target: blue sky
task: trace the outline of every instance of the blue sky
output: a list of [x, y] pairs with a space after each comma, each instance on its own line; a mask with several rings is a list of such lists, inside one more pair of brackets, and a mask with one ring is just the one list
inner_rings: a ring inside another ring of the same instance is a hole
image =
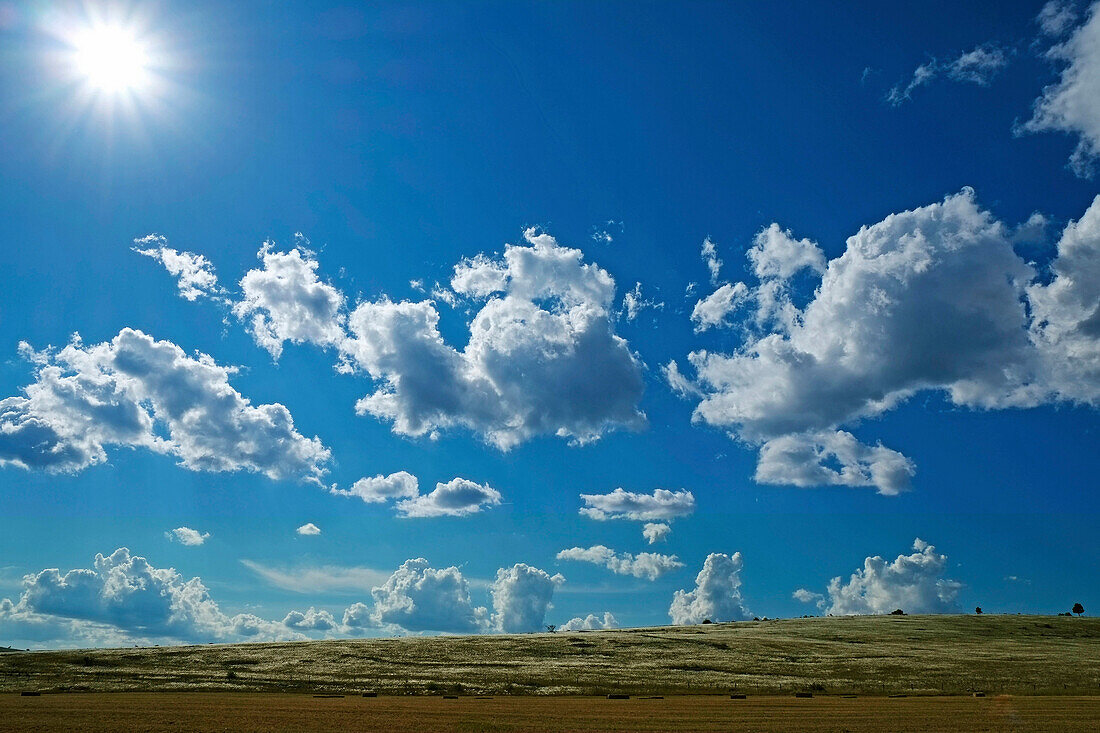
[[[472, 630], [524, 630], [610, 612], [620, 625], [889, 610], [1051, 612], [1099, 605], [1096, 551], [1100, 337], [1094, 324], [1100, 286], [1100, 192], [1091, 173], [1099, 145], [1100, 20], [1085, 3], [935, 3], [777, 9], [765, 3], [605, 3], [351, 4], [0, 2], [0, 274], [0, 600], [0, 644], [43, 646]], [[80, 56], [88, 29], [115, 29], [145, 55], [146, 79], [112, 92]], [[377, 477], [397, 498], [342, 496], [362, 478]], [[215, 276], [184, 296], [171, 262]], [[293, 425], [260, 430], [262, 405], [292, 417]], [[332, 615], [311, 627], [286, 617], [309, 608]], [[588, 504], [636, 517], [600, 520], [579, 513]], [[209, 537], [190, 545], [165, 534], [182, 526]], [[641, 532], [647, 521], [672, 530], [653, 544]], [[125, 577], [130, 590], [118, 596], [106, 578]], [[636, 313], [623, 302], [639, 283]], [[708, 269], [705, 240], [722, 266]], [[467, 349], [475, 319], [486, 328]]]

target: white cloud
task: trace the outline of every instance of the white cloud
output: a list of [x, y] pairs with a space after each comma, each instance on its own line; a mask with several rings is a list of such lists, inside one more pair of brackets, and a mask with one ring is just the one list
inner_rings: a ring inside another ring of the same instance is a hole
[[[1033, 117], [1020, 128], [1024, 132], [1059, 131], [1077, 135], [1078, 143], [1070, 159], [1071, 168], [1080, 176], [1089, 177], [1094, 172], [1096, 159], [1100, 152], [1100, 3], [1094, 3], [1089, 9], [1085, 22], [1074, 30], [1068, 39], [1048, 51], [1048, 57], [1065, 64], [1058, 82], [1045, 88], [1035, 104]], [[1067, 25], [1073, 21], [1065, 20]]]
[[[785, 299], [792, 316], [749, 327], [744, 340], [731, 354], [697, 351], [688, 356], [698, 376], [691, 381], [671, 364], [664, 370], [672, 387], [684, 395], [701, 394], [693, 420], [727, 430], [736, 439], [762, 447], [759, 480], [805, 486], [819, 484], [874, 486], [884, 494], [903, 490], [915, 467], [897, 451], [878, 445], [861, 445], [838, 427], [881, 415], [923, 390], [943, 391], [955, 405], [980, 409], [1023, 407], [1062, 401], [1100, 403], [1100, 329], [1094, 328], [1100, 249], [1100, 200], [1064, 232], [1052, 267], [1055, 278], [1048, 286], [1035, 282], [1036, 272], [1012, 250], [1013, 230], [978, 207], [970, 188], [941, 202], [890, 216], [849, 238], [844, 254], [828, 263], [811, 301], [801, 310]], [[755, 292], [770, 286], [768, 279]]]
[[1097, 196], [1078, 222], [1071, 221], [1065, 228], [1057, 245], [1057, 255], [1050, 267], [1053, 278], [1047, 285], [1033, 284], [1026, 291], [1033, 313], [1031, 332], [1033, 341], [1038, 345], [1047, 377], [1048, 389], [1064, 399], [1095, 405], [1100, 404], [1100, 196]]
[[338, 630], [338, 625], [331, 613], [326, 610], [318, 610], [311, 606], [306, 612], [294, 611], [289, 612], [282, 622], [284, 626], [297, 631], [317, 631], [324, 632]]
[[[524, 232], [526, 245], [507, 245], [502, 256], [478, 255], [456, 264], [450, 290], [436, 283], [430, 300], [396, 303], [387, 298], [361, 303], [348, 315], [345, 296], [336, 287], [318, 278], [316, 256], [302, 244], [287, 252], [276, 252], [269, 241], [258, 252], [264, 266], [248, 272], [241, 281], [242, 299], [228, 303], [259, 344], [278, 359], [286, 342], [337, 348], [339, 373], [366, 372], [377, 384], [377, 390], [356, 402], [356, 411], [392, 422], [395, 433], [435, 438], [448, 428], [467, 428], [504, 451], [535, 436], [553, 434], [576, 443], [592, 442], [614, 428], [639, 429], [647, 422], [638, 407], [643, 388], [642, 363], [614, 329], [615, 280], [599, 266], [584, 263], [582, 251], [561, 246], [550, 236], [533, 228]], [[485, 301], [472, 319], [468, 344], [460, 351], [442, 340], [436, 301], [458, 308], [460, 299]], [[635, 309], [661, 305], [635, 299]], [[411, 287], [423, 289], [422, 281], [410, 281]]]
[[807, 589], [799, 588], [792, 593], [792, 597], [796, 600], [803, 603], [814, 603], [822, 606], [825, 597], [819, 593], [813, 592]]
[[175, 541], [186, 546], [197, 546], [201, 545], [211, 536], [209, 532], [201, 533], [197, 530], [186, 527], [179, 527], [164, 533], [165, 537], [171, 541]]
[[671, 526], [665, 523], [646, 523], [643, 528], [643, 537], [647, 540], [649, 544], [654, 544], [658, 542], [665, 541], [671, 532]]
[[701, 248], [701, 256], [708, 269], [711, 283], [716, 285], [719, 281], [720, 272], [723, 262], [718, 258], [716, 243], [712, 241], [709, 237], [706, 237]]
[[483, 254], [479, 254], [471, 258], [466, 258], [454, 267], [451, 286], [456, 293], [479, 298], [486, 298], [496, 293], [501, 293], [507, 290], [509, 275], [509, 269], [506, 263]]
[[743, 565], [741, 553], [737, 552], [732, 555], [713, 553], [708, 556], [696, 578], [696, 587], [691, 591], [679, 590], [675, 592], [669, 611], [670, 618], [675, 625], [699, 624], [706, 619], [716, 622], [724, 622], [742, 620], [752, 617], [745, 607], [740, 590], [741, 583], [740, 574]]
[[808, 239], [796, 239], [789, 230], [783, 230], [774, 223], [755, 234], [753, 245], [746, 254], [761, 285], [751, 290], [744, 282], [727, 283], [696, 303], [691, 317], [697, 333], [712, 327], [728, 327], [732, 325], [730, 318], [749, 301], [755, 301], [754, 323], [759, 327], [775, 322], [784, 327], [791, 327], [798, 319], [798, 310], [791, 301], [790, 280], [805, 269], [819, 275], [825, 272], [825, 255], [816, 243]]
[[555, 590], [566, 579], [560, 574], [551, 575], [540, 569], [520, 563], [510, 568], [500, 568], [491, 587], [494, 611], [492, 618], [493, 627], [506, 633], [518, 633], [541, 630]]
[[987, 43], [963, 54], [948, 62], [939, 62], [935, 59], [918, 66], [908, 84], [903, 87], [899, 85], [892, 88], [885, 96], [888, 102], [896, 106], [908, 101], [915, 90], [930, 83], [939, 76], [943, 75], [954, 81], [971, 83], [986, 87], [1001, 69], [1008, 64], [1009, 58], [1003, 49]]
[[886, 100], [893, 106], [898, 106], [911, 98], [912, 91], [931, 82], [936, 76], [938, 72], [938, 64], [934, 60], [920, 65], [914, 70], [913, 77], [905, 87], [897, 86], [890, 89], [886, 96]]
[[306, 248], [304, 238], [299, 235], [300, 245], [287, 252], [274, 251], [272, 242], [266, 242], [257, 254], [264, 265], [261, 269], [250, 270], [241, 280], [242, 300], [233, 305], [233, 313], [246, 323], [256, 342], [276, 359], [280, 358], [284, 342], [289, 341], [296, 344], [309, 342], [322, 347], [337, 346], [345, 339], [344, 295], [333, 286], [318, 279], [316, 272], [318, 264], [313, 252]]
[[311, 522], [310, 522], [296, 528], [296, 534], [304, 536], [315, 536], [321, 534], [321, 529]]
[[457, 568], [433, 569], [425, 558], [409, 559], [390, 576], [383, 585], [372, 590], [373, 608], [369, 609], [362, 604], [355, 604], [344, 613], [344, 624], [354, 629], [369, 626], [389, 626], [411, 631], [432, 631], [468, 633], [486, 630], [489, 622], [488, 611], [483, 607], [475, 607], [471, 600], [468, 582]]
[[456, 567], [435, 570], [424, 558], [409, 559], [381, 584], [370, 591], [374, 604], [354, 603], [344, 611], [342, 632], [359, 633], [368, 628], [381, 628], [411, 632], [479, 633], [490, 632], [519, 633], [541, 630], [555, 590], [566, 580], [559, 574], [551, 575], [540, 569], [521, 563], [499, 570], [489, 588], [493, 603], [492, 615], [485, 607], [473, 605], [470, 593], [471, 584]]
[[605, 612], [602, 617], [592, 614], [583, 618], [579, 617], [575, 617], [558, 627], [558, 630], [563, 631], [602, 630], [619, 628], [619, 624], [614, 615], [610, 612]]
[[161, 263], [169, 274], [177, 277], [180, 296], [189, 301], [194, 301], [201, 297], [218, 297], [224, 292], [220, 287], [212, 264], [204, 256], [188, 252], [181, 252], [167, 246], [167, 239], [159, 235], [151, 234], [143, 238], [135, 240], [133, 250], [139, 254], [150, 257]]
[[0, 635], [10, 639], [17, 636], [70, 643], [170, 640], [194, 642], [289, 639], [302, 637], [273, 622], [248, 614], [228, 615], [222, 612], [198, 577], [186, 581], [174, 568], [155, 568], [143, 557], [132, 555], [128, 549], [120, 548], [108, 556], [97, 554], [92, 568], [72, 570], [62, 575], [56, 568], [25, 576], [23, 593], [16, 603], [6, 599], [0, 605]]
[[647, 300], [642, 296], [641, 282], [636, 282], [634, 289], [625, 293], [623, 297], [620, 315], [628, 321], [634, 321], [644, 309], [650, 308], [658, 310], [664, 308], [664, 303], [653, 300]]
[[587, 562], [605, 567], [617, 574], [653, 580], [684, 565], [674, 556], [652, 553], [640, 553], [636, 555], [624, 552], [618, 553], [602, 544], [587, 548], [575, 547], [562, 550], [557, 555], [557, 559]]
[[895, 495], [908, 489], [916, 468], [913, 462], [902, 454], [881, 445], [869, 446], [859, 442], [852, 434], [844, 431], [824, 431], [815, 433], [784, 435], [765, 442], [761, 447], [754, 479], [759, 483], [808, 487], [828, 485], [877, 487], [882, 495]]
[[845, 584], [840, 576], [833, 578], [828, 585], [828, 613], [835, 615], [886, 614], [899, 608], [907, 613], [950, 613], [958, 610], [955, 600], [962, 585], [956, 581], [944, 578], [947, 557], [936, 552], [934, 546], [917, 539], [913, 544], [914, 554], [900, 555], [891, 563], [878, 556], [865, 558], [863, 569], [856, 570]]
[[678, 365], [675, 361], [670, 361], [661, 368], [662, 374], [672, 390], [678, 395], [685, 398], [698, 398], [703, 396], [703, 392], [695, 382], [682, 373]]
[[279, 403], [255, 406], [230, 386], [229, 377], [236, 369], [216, 364], [209, 356], [199, 353], [192, 357], [170, 341], [157, 341], [142, 332], [126, 328], [110, 341], [86, 347], [76, 335], [64, 349], [37, 352], [22, 344], [21, 351], [35, 364], [35, 382], [23, 389], [26, 396], [0, 400], [0, 465], [13, 464], [27, 469], [73, 472], [107, 460], [106, 446], [140, 447], [176, 457], [184, 468], [205, 471], [253, 471], [274, 479], [293, 478], [319, 481], [331, 456], [318, 438], [308, 439], [296, 431], [289, 411]]
[[744, 283], [739, 282], [735, 284], [727, 283], [719, 287], [711, 294], [697, 301], [691, 315], [691, 319], [695, 325], [695, 332], [701, 332], [713, 327], [727, 327], [731, 325], [728, 319], [749, 296], [749, 291]]
[[241, 564], [274, 586], [299, 593], [335, 593], [368, 592], [374, 587], [383, 583], [389, 577], [390, 573], [367, 567], [330, 565], [287, 567], [270, 565], [242, 558]]
[[595, 226], [592, 228], [591, 239], [596, 242], [602, 244], [609, 244], [615, 239], [611, 231], [616, 229], [618, 233], [624, 232], [624, 224], [622, 221], [608, 220], [605, 225]]
[[396, 509], [402, 516], [415, 518], [449, 516], [465, 516], [479, 512], [484, 508], [499, 505], [501, 501], [501, 494], [487, 484], [482, 485], [466, 479], [457, 477], [446, 483], [437, 483], [436, 487], [431, 493], [403, 500], [396, 504]]
[[1072, 2], [1065, 0], [1049, 0], [1042, 8], [1036, 20], [1044, 34], [1053, 37], [1061, 36], [1077, 21], [1077, 12]]
[[1002, 49], [991, 46], [980, 46], [969, 52], [963, 53], [946, 67], [947, 76], [956, 81], [967, 82], [985, 86], [989, 84], [998, 71], [1008, 63], [1008, 58]]
[[620, 487], [608, 494], [580, 494], [586, 506], [580, 509], [579, 513], [595, 520], [625, 519], [639, 521], [666, 520], [690, 515], [695, 510], [695, 499], [692, 492], [684, 490], [674, 492], [664, 489], [657, 489], [651, 494], [628, 492]]
[[330, 492], [342, 496], [357, 497], [368, 503], [383, 503], [390, 500], [414, 498], [419, 495], [417, 478], [406, 471], [399, 471], [386, 476], [380, 474], [371, 478], [364, 477], [355, 482], [349, 490], [340, 490], [334, 487]]
[[413, 436], [432, 435], [450, 427], [467, 427], [504, 451], [536, 435], [551, 433], [581, 443], [593, 441], [614, 427], [639, 428], [646, 419], [636, 407], [642, 391], [641, 364], [611, 326], [614, 281], [602, 268], [584, 263], [581, 251], [560, 246], [551, 236], [530, 229], [525, 234], [529, 246], [508, 245], [501, 259], [478, 256], [457, 265], [451, 286], [461, 296], [488, 300], [470, 323], [470, 340], [462, 352], [446, 344], [438, 329], [439, 315], [432, 301], [394, 303], [386, 299], [359, 304], [348, 319], [352, 335], [345, 343], [345, 363], [365, 370], [382, 387], [357, 403], [356, 411], [392, 421], [396, 433]]
[[747, 251], [747, 257], [753, 265], [754, 273], [761, 279], [773, 278], [788, 280], [805, 268], [818, 273], [824, 273], [826, 265], [825, 255], [816, 243], [808, 239], [795, 239], [791, 231], [782, 229], [774, 223], [758, 232], [755, 236], [753, 246]]

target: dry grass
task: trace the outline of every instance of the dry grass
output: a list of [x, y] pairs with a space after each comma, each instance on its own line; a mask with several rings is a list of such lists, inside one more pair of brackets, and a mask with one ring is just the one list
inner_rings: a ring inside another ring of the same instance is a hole
[[732, 700], [725, 696], [617, 700], [569, 697], [457, 699], [399, 697], [320, 699], [307, 695], [238, 693], [112, 693], [99, 695], [50, 695], [34, 698], [0, 695], [0, 731], [80, 730], [89, 733], [113, 731], [310, 731], [341, 730], [403, 732], [436, 731], [716, 731], [747, 730], [767, 732], [881, 731], [939, 733], [1022, 730], [1056, 733], [1092, 732], [1100, 726], [1100, 698], [1003, 696], [977, 699], [971, 697], [841, 698], [795, 699], [791, 697]]
[[787, 694], [806, 689], [828, 694], [892, 695], [956, 695], [976, 690], [1023, 695], [1100, 695], [1100, 619], [986, 615], [824, 618], [578, 633], [354, 640], [0, 654], [0, 691], [197, 691], [355, 693], [372, 689], [384, 694], [600, 695], [612, 692], [637, 695], [712, 694], [735, 690], [752, 694]]

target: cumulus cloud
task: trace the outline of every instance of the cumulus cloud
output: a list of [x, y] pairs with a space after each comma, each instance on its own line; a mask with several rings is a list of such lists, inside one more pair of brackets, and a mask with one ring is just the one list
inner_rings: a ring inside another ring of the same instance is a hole
[[496, 629], [506, 633], [519, 633], [541, 630], [555, 590], [566, 579], [560, 574], [551, 575], [540, 569], [520, 563], [510, 568], [500, 568], [491, 587], [494, 611], [491, 623]]
[[373, 604], [357, 603], [351, 605], [344, 611], [342, 628], [347, 633], [360, 633], [363, 629], [376, 628], [414, 632], [481, 633], [486, 632], [518, 633], [541, 630], [547, 612], [552, 606], [553, 593], [565, 580], [561, 574], [551, 575], [540, 569], [521, 563], [499, 570], [489, 587], [493, 608], [492, 615], [485, 607], [474, 605], [470, 593], [470, 583], [458, 568], [434, 569], [423, 557], [406, 561], [382, 584], [371, 590]]
[[344, 613], [344, 624], [351, 628], [363, 628], [369, 626], [389, 626], [411, 631], [435, 631], [461, 633], [471, 633], [486, 629], [490, 621], [487, 608], [474, 606], [471, 599], [468, 581], [456, 567], [433, 569], [425, 558], [409, 559], [397, 569], [383, 585], [372, 590], [373, 609], [361, 604], [354, 604]]
[[971, 83], [986, 87], [1001, 69], [1007, 65], [1009, 60], [1005, 50], [994, 45], [986, 44], [964, 53], [949, 62], [939, 62], [933, 59], [917, 67], [911, 79], [905, 86], [899, 85], [892, 88], [887, 94], [886, 99], [892, 106], [897, 106], [909, 100], [916, 89], [930, 83], [938, 77], [943, 76], [954, 81]]
[[758, 483], [804, 487], [831, 485], [858, 487], [876, 487], [882, 495], [895, 495], [908, 489], [916, 471], [914, 463], [902, 454], [879, 444], [872, 446], [861, 443], [850, 433], [843, 431], [823, 431], [821, 432], [786, 435], [769, 440], [762, 445], [754, 478]]
[[171, 541], [175, 541], [186, 546], [197, 546], [201, 545], [211, 536], [209, 532], [201, 533], [197, 530], [186, 527], [178, 527], [178, 528], [165, 532], [165, 537]]
[[669, 611], [670, 618], [675, 625], [699, 624], [706, 619], [716, 622], [744, 620], [752, 616], [745, 607], [740, 591], [741, 583], [740, 574], [743, 565], [741, 553], [736, 551], [732, 556], [721, 553], [709, 554], [696, 578], [696, 587], [690, 591], [679, 590], [675, 592]]
[[913, 545], [914, 552], [909, 555], [900, 555], [891, 563], [878, 556], [865, 558], [863, 569], [856, 570], [845, 584], [842, 577], [833, 577], [828, 586], [828, 613], [835, 615], [886, 614], [899, 608], [908, 613], [950, 613], [958, 610], [955, 600], [962, 585], [956, 581], [945, 578], [947, 557], [935, 551], [935, 547], [917, 538]]
[[617, 574], [653, 580], [673, 570], [683, 567], [683, 563], [679, 561], [675, 555], [666, 555], [655, 553], [640, 553], [636, 555], [624, 552], [619, 553], [603, 545], [598, 545], [587, 548], [574, 547], [562, 550], [557, 555], [557, 560], [569, 560], [585, 562], [603, 566]]
[[1036, 21], [1044, 34], [1053, 37], [1059, 37], [1073, 26], [1077, 19], [1077, 12], [1073, 3], [1066, 0], [1050, 0], [1041, 9]]
[[826, 259], [823, 252], [816, 243], [808, 239], [796, 239], [790, 230], [782, 230], [778, 224], [773, 223], [759, 232], [754, 238], [753, 246], [746, 252], [756, 276], [762, 280], [772, 278], [788, 280], [800, 271], [807, 269], [819, 273], [825, 273]]
[[326, 632], [338, 629], [338, 625], [332, 614], [326, 610], [318, 610], [311, 606], [306, 612], [294, 611], [289, 612], [281, 623], [288, 628], [298, 631], [315, 631]]
[[62, 350], [35, 351], [23, 343], [21, 350], [35, 366], [35, 381], [18, 396], [0, 400], [0, 464], [70, 473], [107, 460], [107, 446], [143, 448], [175, 457], [184, 468], [202, 471], [248, 471], [262, 473], [273, 479], [291, 478], [320, 481], [331, 455], [317, 437], [310, 439], [298, 433], [288, 410], [278, 403], [255, 406], [228, 384], [235, 368], [218, 365], [206, 354], [187, 355], [179, 346], [127, 328], [110, 341], [86, 347], [77, 336]]
[[739, 282], [734, 284], [727, 283], [721, 286], [709, 295], [696, 302], [690, 318], [695, 325], [695, 331], [700, 332], [716, 327], [727, 327], [731, 325], [729, 318], [745, 301], [750, 293], [744, 283]]
[[1057, 244], [1057, 255], [1049, 268], [1053, 277], [1047, 285], [1036, 283], [1028, 287], [1026, 295], [1032, 310], [1031, 336], [1039, 351], [1047, 384], [1047, 391], [1062, 399], [1095, 406], [1100, 403], [1100, 196], [1097, 196], [1080, 220], [1068, 222]]
[[581, 631], [615, 629], [619, 628], [619, 624], [614, 615], [610, 612], [605, 612], [601, 618], [595, 614], [590, 614], [583, 618], [579, 617], [575, 617], [558, 627], [560, 631]]
[[482, 485], [466, 479], [457, 477], [446, 483], [437, 483], [436, 488], [428, 494], [415, 496], [396, 503], [396, 509], [401, 516], [417, 518], [447, 516], [461, 517], [480, 512], [484, 508], [499, 505], [502, 498], [500, 493], [487, 484]]
[[820, 607], [824, 605], [824, 595], [803, 588], [799, 588], [792, 593], [792, 597], [796, 600], [803, 603], [812, 603], [816, 604]]
[[355, 482], [349, 490], [341, 490], [334, 487], [331, 492], [338, 495], [359, 498], [368, 503], [384, 503], [391, 500], [416, 498], [419, 494], [417, 477], [405, 471], [400, 471], [387, 475], [378, 475], [374, 477], [364, 477]]
[[582, 443], [595, 440], [614, 427], [639, 428], [646, 418], [636, 407], [642, 391], [641, 363], [612, 327], [614, 282], [605, 270], [584, 262], [581, 251], [563, 247], [548, 235], [530, 229], [524, 234], [529, 246], [508, 245], [500, 259], [481, 255], [458, 264], [450, 285], [459, 296], [485, 302], [470, 324], [470, 341], [461, 352], [444, 342], [438, 329], [439, 315], [432, 301], [394, 303], [386, 299], [359, 304], [348, 319], [352, 335], [344, 344], [346, 362], [365, 371], [383, 386], [357, 403], [356, 411], [392, 421], [396, 433], [418, 437], [456, 426], [471, 429], [504, 451], [536, 435], [550, 433]]
[[647, 540], [649, 544], [654, 544], [661, 541], [665, 541], [671, 532], [671, 526], [665, 523], [646, 523], [643, 528], [643, 537]]
[[639, 521], [666, 520], [690, 515], [695, 510], [695, 498], [691, 491], [683, 490], [674, 492], [664, 489], [657, 489], [651, 494], [628, 492], [620, 487], [608, 494], [580, 494], [586, 506], [580, 509], [579, 513], [590, 518], [598, 520], [625, 519]]
[[249, 271], [240, 282], [242, 299], [233, 305], [233, 313], [246, 323], [256, 342], [276, 359], [280, 357], [285, 342], [314, 344], [323, 347], [337, 346], [344, 340], [345, 300], [343, 294], [331, 284], [321, 281], [317, 275], [318, 263], [313, 252], [307, 249], [305, 238], [298, 234], [300, 244], [287, 252], [275, 252], [273, 243], [267, 241], [257, 254], [264, 266]]
[[180, 295], [188, 301], [194, 301], [201, 297], [220, 297], [224, 291], [220, 288], [212, 263], [204, 256], [188, 252], [181, 252], [167, 246], [167, 239], [160, 235], [151, 234], [143, 238], [135, 240], [133, 250], [139, 254], [150, 257], [163, 265], [169, 274], [177, 278]]
[[725, 284], [696, 303], [691, 316], [697, 333], [713, 327], [729, 327], [735, 324], [730, 319], [735, 313], [753, 303], [751, 313], [757, 327], [766, 325], [774, 321], [789, 327], [797, 318], [798, 312], [791, 300], [791, 280], [801, 272], [808, 270], [819, 275], [825, 271], [825, 255], [816, 243], [808, 239], [796, 239], [792, 233], [773, 223], [757, 233], [747, 254], [754, 273], [760, 282], [759, 286], [751, 289], [743, 282]]
[[296, 533], [303, 536], [315, 536], [321, 534], [321, 529], [313, 523], [309, 522], [297, 528]]
[[[318, 263], [313, 252], [301, 243], [288, 252], [277, 252], [269, 241], [259, 251], [262, 267], [249, 271], [240, 282], [241, 299], [227, 302], [261, 346], [278, 359], [286, 342], [333, 347], [338, 354], [337, 371], [366, 373], [378, 388], [356, 403], [356, 411], [391, 422], [397, 434], [437, 438], [444, 429], [465, 428], [505, 451], [535, 436], [551, 434], [579, 443], [593, 442], [612, 429], [641, 429], [646, 419], [638, 407], [643, 388], [642, 363], [614, 329], [615, 282], [605, 270], [584, 260], [581, 250], [564, 247], [549, 235], [532, 228], [524, 233], [526, 245], [507, 245], [502, 256], [478, 255], [456, 264], [449, 288], [435, 285], [431, 300], [394, 302], [387, 297], [359, 304], [349, 314], [345, 295], [317, 275]], [[460, 350], [445, 342], [438, 328], [437, 300], [453, 308], [471, 304], [479, 309], [472, 319], [468, 343]], [[626, 307], [630, 312], [660, 304], [642, 300], [637, 289]]]
[[0, 634], [71, 642], [75, 639], [57, 635], [63, 633], [77, 633], [76, 641], [168, 639], [191, 642], [261, 640], [303, 638], [279, 624], [248, 614], [229, 615], [222, 612], [199, 577], [186, 580], [174, 568], [156, 568], [143, 557], [131, 554], [127, 548], [120, 548], [108, 556], [97, 554], [92, 568], [71, 570], [63, 574], [57, 569], [47, 569], [24, 578], [22, 594], [16, 603], [6, 598], [0, 605]]
[[1068, 39], [1048, 51], [1049, 58], [1064, 64], [1059, 82], [1045, 88], [1035, 104], [1033, 117], [1020, 128], [1022, 132], [1059, 131], [1078, 136], [1078, 143], [1070, 159], [1070, 167], [1081, 177], [1092, 177], [1100, 150], [1100, 3], [1094, 3], [1089, 9], [1085, 22], [1074, 30]]
[[664, 372], [673, 388], [686, 396], [700, 395], [693, 420], [727, 430], [736, 440], [761, 447], [757, 478], [763, 482], [814, 485], [875, 486], [882, 494], [903, 491], [915, 469], [911, 461], [890, 447], [862, 444], [840, 427], [884, 414], [923, 390], [941, 391], [956, 405], [979, 409], [1022, 407], [1065, 401], [1090, 404], [1100, 403], [1099, 329], [1095, 328], [1100, 247], [1100, 198], [1080, 220], [1065, 227], [1047, 284], [1012, 248], [1014, 231], [977, 205], [973, 191], [966, 189], [938, 203], [893, 215], [850, 236], [844, 254], [828, 262], [810, 302], [801, 309], [793, 304], [778, 273], [762, 278], [752, 297], [763, 291], [785, 317], [746, 323], [744, 341], [731, 353], [698, 351], [688, 355], [697, 377], [690, 379], [671, 363]]

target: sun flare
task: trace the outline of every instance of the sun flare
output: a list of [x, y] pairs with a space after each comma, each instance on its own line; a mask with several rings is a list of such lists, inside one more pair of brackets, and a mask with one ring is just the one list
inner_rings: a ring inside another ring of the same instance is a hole
[[92, 89], [105, 93], [137, 92], [148, 86], [151, 75], [149, 55], [144, 43], [132, 30], [119, 26], [94, 26], [76, 33], [72, 39], [72, 67], [76, 75]]

